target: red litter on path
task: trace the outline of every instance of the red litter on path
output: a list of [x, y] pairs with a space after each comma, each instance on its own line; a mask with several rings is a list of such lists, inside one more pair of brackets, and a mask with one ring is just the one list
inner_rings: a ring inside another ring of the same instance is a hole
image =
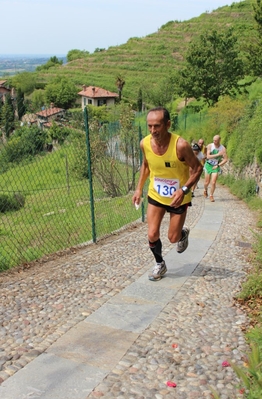
[[171, 381], [167, 381], [166, 385], [169, 387], [175, 388], [177, 386], [176, 383], [175, 383]]

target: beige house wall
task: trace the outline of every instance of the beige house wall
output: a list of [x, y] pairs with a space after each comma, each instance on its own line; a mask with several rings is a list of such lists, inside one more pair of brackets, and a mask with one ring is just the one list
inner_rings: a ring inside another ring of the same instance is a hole
[[88, 100], [91, 100], [92, 102], [93, 103], [89, 105], [98, 106], [98, 102], [102, 100], [106, 100], [106, 105], [109, 106], [114, 105], [115, 103], [115, 98], [91, 98], [82, 96], [82, 100], [81, 105], [83, 110], [87, 104], [88, 106]]

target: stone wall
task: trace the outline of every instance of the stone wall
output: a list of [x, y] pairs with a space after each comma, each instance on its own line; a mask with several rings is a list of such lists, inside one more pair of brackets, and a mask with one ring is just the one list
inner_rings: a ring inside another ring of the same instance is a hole
[[241, 172], [234, 168], [233, 164], [230, 160], [222, 167], [223, 173], [232, 175], [239, 179], [253, 179], [256, 181], [258, 194], [261, 199], [262, 197], [262, 169], [255, 161], [253, 164], [249, 165], [242, 171]]

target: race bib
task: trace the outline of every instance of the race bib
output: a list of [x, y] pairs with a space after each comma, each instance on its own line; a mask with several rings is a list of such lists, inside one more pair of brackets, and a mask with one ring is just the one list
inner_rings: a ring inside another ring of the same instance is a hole
[[154, 180], [154, 188], [155, 190], [160, 196], [168, 198], [171, 198], [175, 191], [176, 191], [179, 189], [180, 185], [179, 179], [168, 179], [155, 177]]
[[206, 161], [208, 162], [206, 163], [208, 163], [213, 166], [217, 165], [218, 164], [218, 160], [216, 159], [210, 159]]

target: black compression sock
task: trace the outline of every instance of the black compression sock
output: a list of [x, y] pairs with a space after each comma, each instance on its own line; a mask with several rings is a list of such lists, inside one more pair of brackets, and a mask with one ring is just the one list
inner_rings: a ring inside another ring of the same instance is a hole
[[156, 240], [158, 241], [152, 242], [149, 241], [149, 246], [154, 256], [157, 263], [161, 263], [163, 261], [162, 254], [162, 243], [160, 239]]

